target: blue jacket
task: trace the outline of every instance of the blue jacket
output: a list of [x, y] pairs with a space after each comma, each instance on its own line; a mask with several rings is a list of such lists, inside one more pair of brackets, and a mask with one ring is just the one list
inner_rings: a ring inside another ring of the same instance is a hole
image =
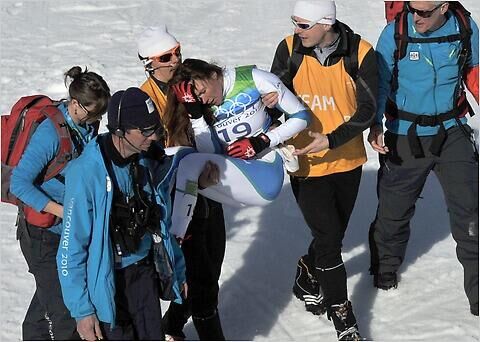
[[[113, 186], [108, 174], [97, 140], [93, 139], [86, 147], [81, 156], [72, 162], [66, 176], [65, 198], [63, 228], [57, 258], [57, 265], [64, 301], [72, 316], [78, 320], [95, 313], [99, 320], [106, 323], [115, 324], [115, 304], [114, 255], [109, 233], [109, 214], [111, 209], [113, 194]], [[183, 255], [175, 240], [170, 238], [169, 234], [171, 203], [169, 191], [170, 182], [178, 165], [178, 158], [174, 157], [173, 160], [166, 158], [161, 162], [140, 158], [140, 164], [148, 168], [152, 176], [155, 199], [161, 208], [161, 218], [160, 225], [163, 241], [175, 271], [175, 281], [174, 290], [177, 296], [177, 301], [181, 303], [180, 285], [185, 282], [185, 267]], [[126, 263], [122, 263], [120, 267], [124, 267], [143, 258], [146, 252], [142, 246], [139, 253], [131, 255]], [[141, 246], [148, 242], [147, 252], [151, 245], [151, 238], [148, 234]], [[151, 193], [152, 189], [148, 184], [143, 187], [145, 191]], [[113, 170], [117, 176], [117, 170]], [[119, 183], [123, 180], [117, 179]]]
[[[400, 110], [422, 115], [432, 115], [444, 113], [452, 110], [456, 101], [455, 90], [459, 73], [458, 56], [461, 49], [461, 41], [441, 43], [436, 42], [419, 44], [408, 43], [406, 56], [398, 62], [398, 88], [397, 92], [392, 92], [390, 84], [394, 62], [393, 53], [396, 48], [394, 37], [394, 22], [390, 22], [381, 33], [376, 47], [379, 77], [379, 88], [377, 104], [377, 123], [381, 123], [384, 114], [387, 97], [393, 100]], [[447, 21], [436, 31], [423, 34], [416, 32], [412, 18], [412, 14], [408, 13], [408, 36], [421, 38], [446, 36], [459, 33], [459, 24], [452, 12], [447, 12]], [[470, 19], [471, 27], [473, 32], [471, 36], [471, 57], [467, 62], [467, 67], [477, 66], [479, 61], [479, 39], [478, 28], [474, 20]], [[389, 131], [402, 135], [406, 135], [411, 122], [400, 120], [387, 121], [386, 126]], [[438, 131], [438, 127], [423, 127], [417, 126], [417, 134], [421, 136], [435, 135]], [[455, 118], [443, 123], [446, 129], [456, 125]], [[465, 117], [462, 122], [467, 122]]]
[[[24, 203], [39, 212], [43, 210], [49, 201], [53, 201], [63, 205], [64, 191], [64, 184], [55, 178], [43, 183], [39, 184], [36, 180], [38, 176], [45, 168], [52, 159], [56, 156], [60, 143], [57, 132], [51, 120], [47, 118], [37, 127], [18, 164], [13, 170], [11, 178], [10, 191]], [[63, 114], [68, 125], [74, 130], [80, 134], [82, 138], [80, 143], [84, 145], [93, 137], [93, 127], [88, 126], [84, 128], [75, 124], [69, 115], [65, 102], [62, 102], [58, 107]], [[61, 230], [61, 223], [50, 228], [51, 231], [60, 234]], [[64, 176], [69, 168], [71, 163], [67, 163], [66, 167], [59, 173]], [[72, 150], [76, 151], [75, 147], [72, 142]]]

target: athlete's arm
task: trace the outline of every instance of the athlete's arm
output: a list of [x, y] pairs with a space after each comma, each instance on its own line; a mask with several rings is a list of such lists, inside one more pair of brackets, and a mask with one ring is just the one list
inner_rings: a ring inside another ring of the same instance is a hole
[[223, 150], [219, 141], [216, 135], [213, 131], [213, 128], [209, 126], [203, 117], [197, 119], [190, 119], [191, 126], [194, 132], [195, 146], [198, 152], [207, 153], [211, 153], [222, 154]]
[[286, 121], [277, 127], [265, 133], [270, 140], [270, 146], [272, 147], [282, 143], [300, 132], [307, 127], [311, 119], [310, 115], [306, 109], [297, 98], [281, 81], [278, 76], [268, 72], [254, 68], [252, 72], [253, 79], [260, 94], [264, 94], [275, 91], [279, 96], [276, 108], [285, 114]]

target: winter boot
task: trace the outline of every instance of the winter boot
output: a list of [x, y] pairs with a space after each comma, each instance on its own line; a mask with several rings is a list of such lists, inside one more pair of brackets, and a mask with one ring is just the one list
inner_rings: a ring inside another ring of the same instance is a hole
[[296, 297], [302, 301], [304, 301], [306, 310], [315, 315], [321, 315], [325, 313], [326, 309], [323, 294], [319, 285], [305, 262], [306, 256], [302, 256], [297, 263], [297, 270], [293, 287], [293, 292]]
[[184, 335], [183, 330], [184, 326], [187, 322], [190, 316], [189, 306], [187, 302], [185, 302], [182, 304], [178, 304], [172, 301], [168, 309], [162, 318], [162, 327], [164, 331], [167, 342], [169, 337], [171, 341], [179, 341], [184, 340], [186, 336]]
[[337, 336], [339, 341], [361, 341], [362, 339], [358, 331], [356, 320], [352, 309], [351, 302], [347, 300], [344, 303], [331, 305], [328, 310], [328, 319], [333, 321], [335, 328], [337, 332]]
[[392, 288], [397, 288], [398, 284], [397, 273], [395, 272], [385, 272], [381, 273], [378, 273], [374, 274], [374, 286], [380, 289], [387, 290], [391, 289]]
[[211, 315], [204, 317], [197, 317], [193, 316], [193, 322], [196, 330], [198, 334], [200, 340], [207, 341], [225, 341], [221, 324], [218, 312], [216, 309]]
[[470, 310], [471, 314], [475, 316], [479, 316], [479, 304], [478, 302], [470, 306]]
[[173, 336], [166, 334], [165, 335], [165, 341], [167, 342], [180, 341], [184, 341], [185, 339], [185, 338], [178, 336]]

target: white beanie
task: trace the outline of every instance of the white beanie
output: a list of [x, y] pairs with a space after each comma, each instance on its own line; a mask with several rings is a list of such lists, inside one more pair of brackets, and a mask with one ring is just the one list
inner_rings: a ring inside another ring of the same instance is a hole
[[139, 37], [137, 41], [138, 54], [143, 57], [151, 57], [161, 55], [161, 54], [170, 50], [179, 44], [175, 37], [169, 33], [165, 25], [154, 27], [149, 27], [142, 32]]
[[336, 20], [336, 6], [334, 1], [330, 0], [312, 0], [308, 1], [297, 1], [294, 8], [293, 12], [293, 16], [305, 19], [312, 22], [317, 22], [317, 23], [333, 25]]

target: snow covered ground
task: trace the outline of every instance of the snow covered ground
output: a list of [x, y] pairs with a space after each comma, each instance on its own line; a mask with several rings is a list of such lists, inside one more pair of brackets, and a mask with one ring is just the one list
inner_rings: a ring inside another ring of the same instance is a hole
[[[257, 0], [100, 1], [67, 0], [63, 1], [22, 1], [0, 0], [0, 113], [7, 113], [12, 104], [22, 95], [44, 93], [54, 98], [66, 97], [62, 74], [73, 65], [86, 66], [104, 76], [113, 91], [140, 84], [145, 78], [142, 67], [137, 58], [135, 39], [145, 26], [166, 23], [181, 42], [184, 57], [198, 57], [224, 65], [256, 64], [262, 68], [269, 69], [277, 43], [293, 30], [289, 18], [295, 0]], [[376, 182], [377, 156], [368, 148], [370, 161], [365, 166], [360, 192], [344, 245], [344, 257], [348, 274], [349, 293], [363, 335], [372, 340], [471, 341], [479, 339], [479, 321], [469, 313], [467, 300], [463, 291], [463, 270], [456, 259], [454, 242], [449, 232], [449, 223], [442, 192], [435, 177], [429, 178], [417, 207], [407, 257], [401, 271], [401, 283], [396, 291], [378, 291], [371, 286], [372, 278], [368, 275], [369, 259], [367, 233], [376, 208], [375, 186]], [[231, 340], [260, 340], [335, 341], [335, 331], [325, 316], [318, 318], [304, 311], [303, 304], [290, 295], [297, 258], [306, 251], [310, 237], [286, 180], [284, 190], [277, 201], [265, 208], [225, 209], [228, 234], [227, 251], [221, 279], [220, 311], [226, 336]], [[15, 237], [15, 211], [12, 206], [1, 204], [0, 267], [1, 341], [21, 340], [21, 323], [34, 290], [33, 276], [29, 275]], [[338, 0], [336, 15], [374, 45], [384, 24], [383, 2], [378, 0], [354, 1]], [[478, 22], [480, 3], [470, 0], [463, 2]], [[184, 331], [191, 340], [197, 337], [190, 323]], [[478, 118], [474, 124], [478, 131]]]

